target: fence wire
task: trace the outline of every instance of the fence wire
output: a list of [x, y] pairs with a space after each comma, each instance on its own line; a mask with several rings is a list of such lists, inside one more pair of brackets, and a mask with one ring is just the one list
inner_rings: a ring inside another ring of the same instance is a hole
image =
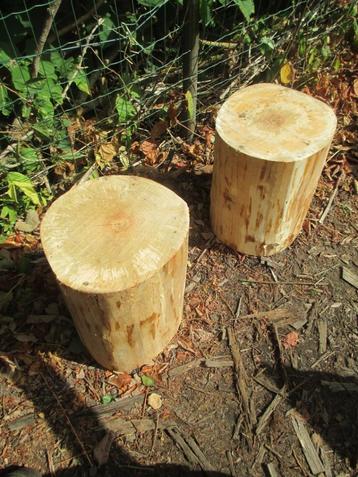
[[[48, 189], [39, 195], [41, 204], [52, 197], [49, 175], [64, 162], [73, 161], [82, 167], [89, 167], [100, 144], [108, 144], [115, 136], [126, 148], [134, 137], [145, 137], [155, 121], [168, 119], [168, 105], [182, 101], [182, 60], [186, 52], [182, 49], [183, 23], [183, 7], [178, 0], [141, 0], [76, 2], [72, 0], [54, 0], [39, 3], [28, 0], [4, 0], [0, 7], [0, 128], [2, 133], [0, 143], [0, 206], [13, 207], [9, 202], [19, 200], [15, 195], [9, 197], [9, 172], [17, 171], [29, 178], [34, 185]], [[198, 121], [240, 87], [259, 81], [275, 81], [283, 62], [294, 60], [294, 67], [303, 73], [304, 80], [316, 75], [316, 64], [324, 59], [331, 68], [337, 59], [329, 41], [338, 30], [344, 30], [350, 19], [346, 6], [336, 1], [324, 0], [300, 0], [288, 2], [255, 2], [257, 13], [250, 22], [245, 21], [236, 1], [211, 1], [211, 17], [206, 25], [202, 22], [200, 30], [200, 48], [198, 70]], [[33, 78], [32, 69], [40, 46], [46, 18], [56, 3], [60, 4], [41, 53], [38, 75]], [[3, 211], [2, 221], [10, 220]]]

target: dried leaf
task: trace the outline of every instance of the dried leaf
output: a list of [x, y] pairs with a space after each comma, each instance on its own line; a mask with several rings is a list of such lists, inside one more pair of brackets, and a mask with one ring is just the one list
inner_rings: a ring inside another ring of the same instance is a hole
[[151, 140], [146, 140], [141, 143], [140, 148], [141, 151], [151, 164], [155, 164], [158, 154], [158, 150], [156, 142], [155, 142]]
[[160, 395], [156, 393], [151, 393], [148, 397], [147, 402], [150, 407], [155, 410], [157, 410], [161, 408], [162, 404], [162, 399]]
[[296, 331], [292, 331], [285, 336], [282, 341], [282, 344], [285, 349], [291, 349], [296, 347], [299, 341], [299, 335]]
[[132, 378], [129, 374], [125, 373], [118, 373], [120, 374], [115, 374], [108, 379], [109, 383], [115, 386], [120, 390], [122, 390], [129, 386], [132, 382]]
[[152, 128], [151, 133], [151, 138], [155, 140], [156, 139], [157, 139], [165, 133], [168, 127], [168, 125], [166, 121], [161, 120], [157, 122], [156, 122]]
[[353, 90], [355, 95], [358, 96], [358, 79], [355, 79], [353, 83]]
[[102, 144], [100, 146], [98, 150], [98, 153], [101, 158], [102, 162], [109, 162], [116, 156], [117, 152], [113, 144], [109, 142], [108, 143]]
[[30, 209], [27, 213], [25, 221], [21, 221], [21, 220], [17, 221], [15, 226], [16, 230], [18, 230], [26, 233], [30, 233], [34, 231], [38, 226], [40, 222], [37, 212], [33, 209]]
[[287, 62], [281, 67], [280, 72], [280, 79], [282, 84], [286, 85], [290, 84], [294, 81], [295, 71], [291, 63]]

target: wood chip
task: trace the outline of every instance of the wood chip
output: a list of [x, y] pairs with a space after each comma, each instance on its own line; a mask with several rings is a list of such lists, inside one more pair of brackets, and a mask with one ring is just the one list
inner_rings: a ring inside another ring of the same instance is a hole
[[277, 394], [273, 400], [271, 402], [264, 412], [259, 418], [256, 430], [256, 435], [259, 435], [261, 433], [268, 423], [273, 413], [276, 409], [282, 400], [285, 392], [285, 386], [280, 390], [280, 394]]
[[294, 317], [292, 311], [286, 308], [275, 308], [277, 309], [270, 310], [263, 312], [258, 312], [246, 315], [242, 315], [239, 320], [256, 318], [257, 319], [266, 319], [270, 321], [276, 323], [284, 320], [286, 321], [294, 319], [297, 320], [297, 317]]
[[327, 320], [324, 318], [322, 318], [317, 321], [317, 325], [319, 334], [319, 353], [322, 354], [326, 352], [327, 348]]
[[342, 269], [342, 279], [357, 289], [358, 289], [358, 275], [351, 270], [346, 267], [343, 266]]
[[278, 394], [280, 393], [280, 389], [276, 386], [274, 382], [270, 380], [265, 376], [259, 375], [261, 376], [258, 376], [254, 377], [254, 381], [256, 382], [266, 389], [276, 394]]
[[167, 428], [166, 431], [169, 435], [174, 441], [181, 449], [189, 462], [195, 465], [199, 464], [204, 471], [209, 472], [215, 469], [207, 459], [195, 441], [191, 436], [185, 435], [178, 428], [174, 427], [172, 428]]
[[175, 377], [180, 375], [186, 372], [191, 369], [196, 368], [201, 366], [201, 364], [205, 361], [202, 359], [195, 359], [183, 365], [174, 368], [169, 370], [168, 373], [169, 377]]
[[232, 367], [234, 364], [233, 360], [228, 356], [224, 356], [216, 358], [206, 359], [204, 363], [205, 367], [211, 368], [215, 368]]
[[94, 448], [93, 453], [94, 458], [98, 465], [101, 466], [107, 463], [108, 462], [110, 450], [115, 437], [113, 433], [111, 432], [107, 432], [104, 436], [97, 444]]
[[102, 416], [109, 415], [113, 414], [119, 410], [127, 410], [134, 406], [137, 403], [143, 403], [144, 397], [143, 395], [136, 395], [138, 396], [127, 397], [111, 403], [107, 404], [102, 404], [94, 406], [81, 410], [75, 414], [76, 416], [89, 415]]
[[251, 394], [248, 387], [248, 379], [244, 365], [241, 357], [241, 353], [235, 336], [232, 328], [227, 328], [230, 349], [232, 354], [234, 365], [237, 391], [242, 402], [243, 406], [243, 410], [246, 414], [245, 418], [247, 422], [249, 432], [253, 432], [253, 428], [256, 423], [256, 416], [250, 402]]
[[279, 474], [277, 470], [274, 462], [270, 462], [272, 463], [267, 464], [267, 468], [268, 474], [272, 477], [279, 477]]
[[302, 420], [291, 414], [291, 418], [294, 429], [300, 443], [307, 462], [313, 475], [317, 475], [324, 472], [324, 467], [318, 454], [314, 446], [307, 430]]
[[12, 421], [7, 422], [6, 424], [9, 430], [13, 431], [17, 431], [22, 429], [27, 426], [32, 425], [36, 420], [36, 416], [32, 413], [18, 418]]

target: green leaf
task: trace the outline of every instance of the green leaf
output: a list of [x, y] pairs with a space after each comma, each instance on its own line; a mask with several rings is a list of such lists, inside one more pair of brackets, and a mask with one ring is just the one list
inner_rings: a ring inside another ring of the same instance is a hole
[[110, 14], [108, 14], [103, 18], [103, 22], [100, 28], [99, 33], [99, 37], [102, 42], [105, 42], [109, 37], [115, 26], [115, 25], [111, 18], [110, 19]]
[[47, 119], [54, 116], [54, 109], [53, 105], [50, 100], [38, 100], [36, 103], [36, 107], [38, 111], [42, 118]]
[[27, 119], [30, 117], [31, 110], [31, 106], [26, 105], [28, 104], [23, 104], [21, 110], [21, 114], [22, 118]]
[[17, 188], [26, 196], [31, 200], [33, 204], [37, 205], [40, 203], [38, 195], [35, 190], [31, 181], [28, 177], [18, 172], [9, 172], [6, 177], [9, 187], [8, 192], [7, 192], [11, 199], [17, 202]]
[[142, 375], [141, 377], [142, 383], [144, 386], [149, 387], [155, 386], [155, 383], [154, 379], [146, 375]]
[[102, 399], [102, 404], [108, 404], [113, 401], [113, 397], [110, 395], [103, 395], [101, 401]]
[[50, 125], [46, 122], [42, 122], [35, 124], [32, 126], [34, 130], [42, 141], [43, 139], [48, 140], [49, 140], [53, 138], [54, 132], [53, 126], [52, 124]]
[[0, 215], [1, 218], [8, 218], [9, 222], [14, 224], [17, 218], [17, 212], [14, 208], [7, 205], [6, 205], [2, 207]]
[[250, 20], [251, 15], [255, 13], [255, 7], [254, 0], [234, 0], [234, 3], [238, 6], [246, 21]]
[[200, 0], [200, 14], [202, 22], [204, 25], [208, 25], [213, 23], [212, 12], [212, 6], [213, 0]]
[[190, 91], [188, 91], [190, 90], [186, 91], [185, 95], [187, 106], [188, 111], [190, 120], [192, 121], [196, 118], [194, 118], [195, 114], [195, 106], [193, 97]]
[[322, 58], [325, 60], [327, 60], [331, 55], [331, 50], [329, 46], [327, 45], [323, 45], [321, 49]]
[[115, 107], [118, 115], [118, 119], [120, 123], [124, 123], [132, 119], [133, 119], [137, 112], [136, 109], [131, 102], [119, 95], [117, 95], [115, 102]]
[[10, 98], [9, 97], [8, 92], [4, 84], [0, 82], [0, 111], [4, 116], [8, 116], [11, 112], [12, 111]]
[[89, 95], [91, 94], [91, 93], [87, 77], [85, 71], [81, 69], [82, 70], [79, 70], [73, 81], [79, 90]]
[[5, 66], [10, 62], [10, 58], [8, 54], [1, 48], [0, 51], [0, 66]]
[[57, 51], [53, 51], [55, 52], [51, 52], [50, 57], [51, 62], [55, 69], [61, 76], [62, 77], [67, 77], [69, 71], [72, 69], [73, 65], [73, 57], [69, 58], [70, 62], [68, 64], [68, 60], [65, 60], [63, 56]]
[[33, 172], [38, 169], [39, 164], [40, 166], [38, 155], [36, 150], [32, 148], [28, 147], [22, 147], [19, 153], [19, 157], [23, 164], [26, 171], [31, 172]]
[[49, 61], [42, 60], [40, 61], [39, 70], [39, 75], [48, 79], [52, 79], [56, 81], [58, 78], [57, 73], [56, 75], [55, 67], [53, 63]]
[[27, 83], [30, 79], [30, 75], [29, 70], [27, 65], [21, 65], [17, 64], [10, 67], [9, 67], [14, 87], [19, 91], [22, 92], [26, 91], [27, 87]]

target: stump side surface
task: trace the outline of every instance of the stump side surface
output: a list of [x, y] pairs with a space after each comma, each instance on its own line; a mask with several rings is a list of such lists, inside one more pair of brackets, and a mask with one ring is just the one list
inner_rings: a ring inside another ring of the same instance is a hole
[[274, 84], [261, 83], [244, 88], [235, 93], [224, 103], [219, 111], [216, 123], [217, 132], [223, 140], [235, 150], [254, 158], [280, 162], [291, 162], [303, 160], [317, 153], [330, 143], [335, 132], [337, 120], [333, 110], [323, 102], [295, 90]]
[[63, 284], [75, 290], [87, 293], [110, 293], [130, 288], [144, 281], [154, 274], [176, 254], [186, 238], [189, 226], [189, 216], [187, 204], [172, 191], [154, 181], [134, 176], [107, 176], [83, 184], [67, 192], [53, 203], [45, 215], [41, 227], [41, 239], [46, 256], [58, 280]]

